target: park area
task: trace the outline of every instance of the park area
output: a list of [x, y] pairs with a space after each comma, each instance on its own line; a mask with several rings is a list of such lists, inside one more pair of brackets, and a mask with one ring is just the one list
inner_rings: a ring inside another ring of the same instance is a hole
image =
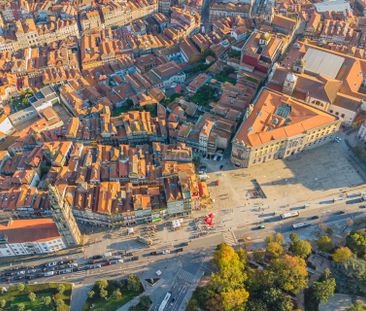
[[83, 311], [87, 311], [91, 310], [95, 311], [108, 310], [116, 310], [125, 304], [129, 301], [143, 292], [143, 287], [138, 277], [132, 274], [128, 278], [119, 281], [115, 280], [98, 280], [92, 289], [88, 294], [88, 298], [84, 306]]
[[27, 285], [22, 283], [9, 287], [8, 290], [0, 295], [0, 306], [1, 310], [16, 311], [28, 310], [37, 311], [51, 310], [66, 311], [70, 309], [70, 301], [72, 289], [72, 285], [68, 283], [51, 283]]

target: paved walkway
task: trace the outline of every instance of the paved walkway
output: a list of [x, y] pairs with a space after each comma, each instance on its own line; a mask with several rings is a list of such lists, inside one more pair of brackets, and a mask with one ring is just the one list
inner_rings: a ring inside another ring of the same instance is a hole
[[71, 300], [71, 311], [78, 311], [82, 310], [83, 306], [85, 303], [87, 299], [87, 295], [90, 290], [92, 289], [93, 285], [87, 285], [83, 286], [74, 286], [73, 288]]

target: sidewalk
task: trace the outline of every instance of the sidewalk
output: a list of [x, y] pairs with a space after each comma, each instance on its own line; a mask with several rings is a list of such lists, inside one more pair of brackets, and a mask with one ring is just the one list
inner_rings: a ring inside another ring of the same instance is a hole
[[81, 311], [87, 299], [87, 295], [90, 290], [92, 289], [93, 285], [87, 285], [85, 286], [73, 286], [72, 294], [71, 299], [71, 311]]

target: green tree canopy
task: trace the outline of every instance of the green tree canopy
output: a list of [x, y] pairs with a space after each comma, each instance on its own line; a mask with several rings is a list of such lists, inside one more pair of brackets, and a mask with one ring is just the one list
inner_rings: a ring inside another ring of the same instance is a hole
[[6, 306], [7, 302], [5, 299], [1, 299], [0, 302], [0, 307], [3, 308]]
[[108, 299], [108, 291], [106, 289], [102, 288], [101, 288], [99, 293], [99, 297], [106, 300]]
[[366, 305], [362, 302], [358, 300], [359, 301], [354, 302], [347, 310], [348, 311], [366, 311]]
[[25, 284], [24, 283], [20, 283], [16, 285], [16, 288], [19, 292], [23, 292], [25, 289]]
[[266, 303], [268, 310], [289, 311], [293, 311], [294, 307], [290, 296], [285, 294], [279, 289], [273, 288], [271, 288], [263, 292], [262, 298]]
[[88, 293], [88, 297], [91, 298], [93, 298], [95, 295], [95, 291], [94, 290], [90, 290]]
[[64, 284], [60, 284], [57, 286], [57, 290], [60, 295], [62, 295], [64, 293], [65, 289], [65, 285]]
[[270, 242], [276, 242], [282, 245], [283, 243], [284, 245], [285, 240], [282, 234], [280, 233], [276, 233], [272, 236], [268, 236], [266, 239], [266, 244], [268, 244]]
[[117, 300], [121, 299], [122, 298], [122, 294], [120, 288], [119, 290], [118, 288], [114, 290], [112, 296], [113, 294], [113, 298]]
[[108, 281], [104, 279], [100, 279], [102, 280], [97, 280], [95, 284], [96, 284], [96, 286], [100, 289], [104, 289], [108, 287]]
[[296, 239], [297, 240], [292, 241], [290, 245], [289, 249], [291, 253], [302, 258], [306, 258], [311, 254], [312, 248], [312, 247], [309, 241]]
[[49, 296], [44, 296], [43, 299], [43, 303], [44, 305], [49, 306], [52, 302], [52, 298]]
[[32, 303], [35, 302], [37, 296], [36, 295], [34, 292], [29, 292], [28, 297], [28, 298]]
[[311, 289], [315, 298], [320, 302], [327, 303], [329, 298], [329, 297], [333, 296], [336, 288], [336, 282], [335, 278], [331, 277], [331, 274], [329, 269], [325, 269], [325, 270], [319, 280], [312, 283]]
[[348, 235], [346, 239], [346, 245], [351, 249], [353, 253], [355, 253], [358, 257], [366, 259], [366, 231], [362, 231], [360, 232], [355, 232]]
[[134, 291], [135, 292], [139, 292], [141, 287], [141, 284], [139, 279], [137, 275], [133, 274], [130, 274], [128, 277], [127, 282], [127, 286], [128, 290]]
[[326, 235], [322, 235], [316, 242], [317, 246], [320, 251], [326, 252], [328, 253], [332, 251], [334, 246], [333, 245], [332, 239], [328, 236]]

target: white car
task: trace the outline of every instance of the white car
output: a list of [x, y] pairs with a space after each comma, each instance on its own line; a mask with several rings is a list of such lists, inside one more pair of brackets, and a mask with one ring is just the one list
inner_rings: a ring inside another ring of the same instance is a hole
[[162, 274], [161, 270], [157, 270], [156, 273], [157, 276], [160, 276]]

